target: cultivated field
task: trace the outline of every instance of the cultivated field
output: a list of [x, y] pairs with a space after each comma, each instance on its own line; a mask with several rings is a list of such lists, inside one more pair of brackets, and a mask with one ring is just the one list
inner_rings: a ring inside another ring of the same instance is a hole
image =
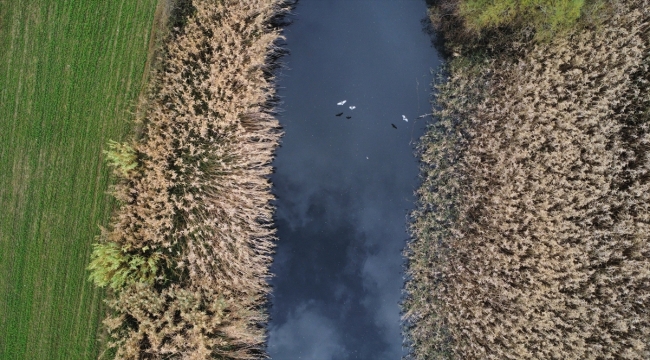
[[93, 240], [99, 232], [98, 225], [106, 223], [114, 202], [106, 194], [109, 182], [109, 171], [103, 160], [102, 150], [109, 139], [121, 140], [132, 126], [130, 120], [141, 89], [154, 13], [158, 0], [83, 1], [79, 0], [1, 0], [0, 5], [0, 246], [0, 359], [91, 359], [97, 356], [98, 325], [104, 314], [101, 303], [103, 294], [88, 281], [87, 266]]

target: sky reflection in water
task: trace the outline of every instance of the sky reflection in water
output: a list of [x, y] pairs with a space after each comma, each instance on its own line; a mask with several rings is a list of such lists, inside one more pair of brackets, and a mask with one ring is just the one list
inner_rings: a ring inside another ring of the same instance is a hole
[[[425, 2], [418, 0], [301, 0], [294, 11], [293, 22], [285, 31], [290, 55], [283, 59], [288, 68], [278, 74], [282, 101], [280, 119], [286, 133], [274, 164], [277, 170], [272, 179], [277, 200], [278, 249], [272, 269], [274, 276], [268, 351], [274, 360], [398, 359], [402, 356], [399, 304], [403, 282], [403, 261], [401, 253], [407, 239], [406, 220], [414, 199], [418, 170], [413, 144], [423, 133], [425, 120], [414, 121], [417, 116], [429, 112], [430, 70], [439, 68], [440, 60], [420, 22], [426, 15]], [[336, 104], [341, 100], [348, 100], [343, 107]], [[404, 123], [402, 114], [410, 120]]]

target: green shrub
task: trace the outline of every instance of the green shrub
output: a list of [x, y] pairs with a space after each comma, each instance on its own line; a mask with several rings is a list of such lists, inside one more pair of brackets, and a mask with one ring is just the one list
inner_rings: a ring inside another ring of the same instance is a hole
[[135, 150], [130, 145], [109, 140], [108, 146], [109, 150], [104, 151], [106, 158], [109, 163], [109, 165], [113, 167], [117, 175], [127, 177], [130, 171], [136, 168], [138, 164], [137, 161], [137, 156]]
[[446, 50], [451, 54], [464, 55], [477, 52], [495, 55], [504, 51], [519, 51], [520, 46], [532, 40], [547, 42], [553, 38], [566, 35], [572, 31], [587, 27], [589, 28], [598, 27], [620, 7], [619, 0], [430, 0], [430, 7], [428, 11], [432, 27], [444, 40]]
[[126, 251], [117, 244], [113, 242], [93, 244], [93, 251], [88, 269], [91, 271], [90, 280], [100, 287], [110, 286], [114, 290], [120, 289], [127, 285], [138, 283], [153, 284], [162, 267], [161, 262], [166, 258], [161, 253], [155, 251], [147, 254], [148, 248], [143, 248], [143, 254], [134, 254]]
[[585, 4], [585, 0], [465, 0], [460, 3], [459, 11], [465, 22], [468, 29], [478, 32], [487, 28], [493, 28], [505, 25], [529, 25], [535, 28], [538, 36], [546, 37], [560, 30], [566, 29], [574, 25], [581, 14], [581, 10]]

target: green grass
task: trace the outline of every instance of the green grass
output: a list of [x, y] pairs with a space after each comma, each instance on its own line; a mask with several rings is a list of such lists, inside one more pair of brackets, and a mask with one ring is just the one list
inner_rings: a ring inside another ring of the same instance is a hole
[[110, 182], [109, 170], [104, 162], [102, 151], [109, 139], [121, 140], [130, 130], [132, 115], [143, 81], [152, 24], [157, 0], [0, 0], [0, 359], [89, 359], [97, 357], [99, 349], [97, 338], [103, 313], [102, 294], [88, 280], [87, 266], [94, 236], [99, 233], [98, 225], [107, 223], [113, 204], [106, 191]]
[[549, 37], [559, 30], [565, 30], [573, 26], [580, 16], [585, 0], [463, 0], [460, 4], [460, 12], [466, 20], [466, 25], [476, 31], [483, 29], [496, 27], [504, 25], [527, 26], [532, 26], [536, 29], [538, 36]]

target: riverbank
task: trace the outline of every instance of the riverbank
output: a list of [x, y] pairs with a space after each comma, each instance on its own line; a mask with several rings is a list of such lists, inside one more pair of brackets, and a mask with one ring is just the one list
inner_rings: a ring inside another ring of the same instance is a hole
[[95, 284], [113, 289], [108, 303], [112, 313], [104, 322], [109, 334], [107, 356], [126, 358], [177, 356], [200, 358], [220, 357], [242, 359], [263, 357], [265, 337], [267, 278], [274, 241], [269, 175], [271, 171], [270, 163], [281, 134], [278, 123], [271, 114], [274, 91], [272, 73], [273, 59], [279, 55], [275, 44], [280, 32], [270, 24], [273, 19], [284, 11], [281, 1], [262, 0], [250, 2], [226, 1], [217, 4], [209, 1], [178, 2], [171, 33], [165, 43], [160, 67], [151, 78], [153, 86], [140, 127], [140, 135], [135, 141], [111, 144], [107, 156], [119, 180], [111, 192], [121, 205], [94, 248], [90, 268]]
[[648, 32], [650, 17], [648, 2], [616, 1], [597, 23], [579, 24], [542, 41], [521, 28], [507, 30], [508, 41], [493, 41], [500, 46], [490, 47], [490, 37], [470, 49], [451, 49], [450, 54], [459, 50], [436, 89], [435, 119], [420, 145], [423, 184], [419, 190], [419, 204], [412, 227], [413, 240], [409, 246], [408, 295], [404, 305], [408, 337], [413, 347], [413, 359], [457, 358], [461, 359], [510, 358], [525, 359], [618, 357], [643, 360], [649, 356], [650, 319], [647, 315], [650, 273], [650, 211], [648, 145], [650, 47]]

